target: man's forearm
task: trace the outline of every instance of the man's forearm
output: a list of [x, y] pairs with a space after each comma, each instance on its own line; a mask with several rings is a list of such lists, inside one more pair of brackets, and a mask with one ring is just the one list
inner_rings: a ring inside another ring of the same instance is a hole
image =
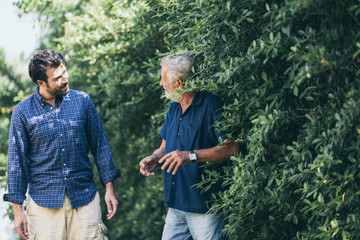
[[21, 211], [23, 211], [23, 206], [21, 204], [13, 203], [13, 210], [15, 215]]
[[161, 154], [161, 151], [156, 151], [150, 156], [153, 160], [154, 162], [155, 160], [156, 166], [157, 167], [161, 165], [159, 162], [159, 161], [164, 154]]
[[109, 182], [105, 184], [106, 191], [110, 191], [114, 192], [114, 186], [113, 182]]
[[237, 153], [238, 149], [238, 144], [232, 142], [228, 142], [221, 146], [219, 145], [212, 148], [207, 149], [195, 150], [193, 151], [197, 154], [198, 162], [217, 162], [229, 159], [229, 158]]
[[155, 160], [157, 165], [161, 165], [159, 164], [159, 160], [165, 155], [165, 142], [163, 139], [162, 143], [159, 148], [154, 151], [152, 155], [151, 155], [154, 160]]
[[[227, 142], [227, 143], [223, 145], [219, 145], [212, 148], [196, 150], [194, 150], [197, 156], [197, 162], [219, 162], [227, 159], [236, 154], [238, 148], [237, 144], [231, 142]], [[160, 164], [162, 164], [162, 170], [166, 169], [169, 174], [171, 171], [174, 176], [182, 164], [183, 165], [191, 163], [189, 153], [188, 151], [180, 151], [176, 150], [169, 153], [160, 159]]]

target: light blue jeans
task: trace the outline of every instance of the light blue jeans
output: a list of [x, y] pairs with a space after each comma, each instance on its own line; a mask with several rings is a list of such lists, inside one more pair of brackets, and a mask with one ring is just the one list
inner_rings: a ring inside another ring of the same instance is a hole
[[216, 214], [203, 214], [191, 213], [178, 210], [173, 208], [169, 208], [168, 212], [166, 217], [165, 224], [163, 231], [162, 240], [226, 240], [227, 238], [220, 234], [224, 226], [224, 220]]

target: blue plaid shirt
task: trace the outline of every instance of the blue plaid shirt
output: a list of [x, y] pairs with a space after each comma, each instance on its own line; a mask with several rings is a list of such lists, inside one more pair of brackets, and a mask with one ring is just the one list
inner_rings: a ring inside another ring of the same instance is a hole
[[114, 167], [111, 151], [104, 132], [100, 118], [90, 97], [84, 92], [72, 90], [66, 95], [56, 97], [55, 108], [41, 98], [38, 87], [36, 93], [18, 104], [14, 109], [11, 120], [9, 139], [8, 164], [8, 188], [9, 194], [4, 195], [4, 200], [23, 205], [27, 188], [29, 188], [29, 194], [38, 205], [47, 208], [62, 208], [65, 190], [68, 194], [73, 208], [77, 208], [88, 204], [95, 196], [97, 188], [93, 180], [93, 171], [88, 155], [89, 149], [93, 154], [95, 163], [100, 174], [101, 182], [105, 184], [120, 176], [120, 171]]

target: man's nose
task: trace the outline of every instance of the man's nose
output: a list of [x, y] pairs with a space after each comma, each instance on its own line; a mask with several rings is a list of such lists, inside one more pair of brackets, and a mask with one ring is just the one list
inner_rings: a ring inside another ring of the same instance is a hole
[[62, 77], [62, 83], [67, 83], [68, 81], [68, 74], [63, 74]]

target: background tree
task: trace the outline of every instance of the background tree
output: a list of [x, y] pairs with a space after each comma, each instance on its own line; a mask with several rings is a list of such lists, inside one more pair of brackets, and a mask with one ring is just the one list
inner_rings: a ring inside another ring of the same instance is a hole
[[229, 223], [224, 231], [232, 239], [359, 239], [359, 153], [360, 115], [359, 104], [360, 2], [353, 0], [272, 1], [258, 0], [193, 0], [63, 1], [22, 0], [17, 6], [26, 12], [37, 13], [39, 19], [51, 29], [41, 48], [54, 48], [66, 54], [70, 73], [70, 87], [88, 92], [97, 106], [113, 151], [116, 166], [121, 168], [123, 176], [116, 184], [117, 194], [120, 200], [120, 212], [114, 221], [108, 222], [110, 239], [160, 239], [165, 211], [163, 206], [161, 170], [152, 179], [141, 176], [138, 171], [138, 162], [161, 144], [159, 133], [168, 105], [161, 98], [161, 88], [158, 84], [159, 74], [158, 56], [182, 52], [193, 56], [199, 63], [199, 70], [187, 86], [195, 90], [208, 90], [222, 97], [225, 102], [225, 120], [221, 126], [228, 131], [230, 138], [241, 144], [241, 153], [230, 160], [230, 166], [224, 169], [215, 169], [209, 163], [200, 188], [220, 178], [225, 178], [224, 191], [213, 197], [212, 211], [225, 211], [229, 217]]
[[1, 104], [0, 109], [0, 185], [1, 187], [6, 180], [6, 176], [7, 150], [8, 134], [11, 112], [15, 104], [19, 102], [26, 97], [29, 92], [29, 88], [31, 84], [27, 83], [24, 78], [21, 74], [16, 74], [14, 69], [12, 65], [8, 63], [3, 53], [3, 49], [0, 49], [0, 100]]

